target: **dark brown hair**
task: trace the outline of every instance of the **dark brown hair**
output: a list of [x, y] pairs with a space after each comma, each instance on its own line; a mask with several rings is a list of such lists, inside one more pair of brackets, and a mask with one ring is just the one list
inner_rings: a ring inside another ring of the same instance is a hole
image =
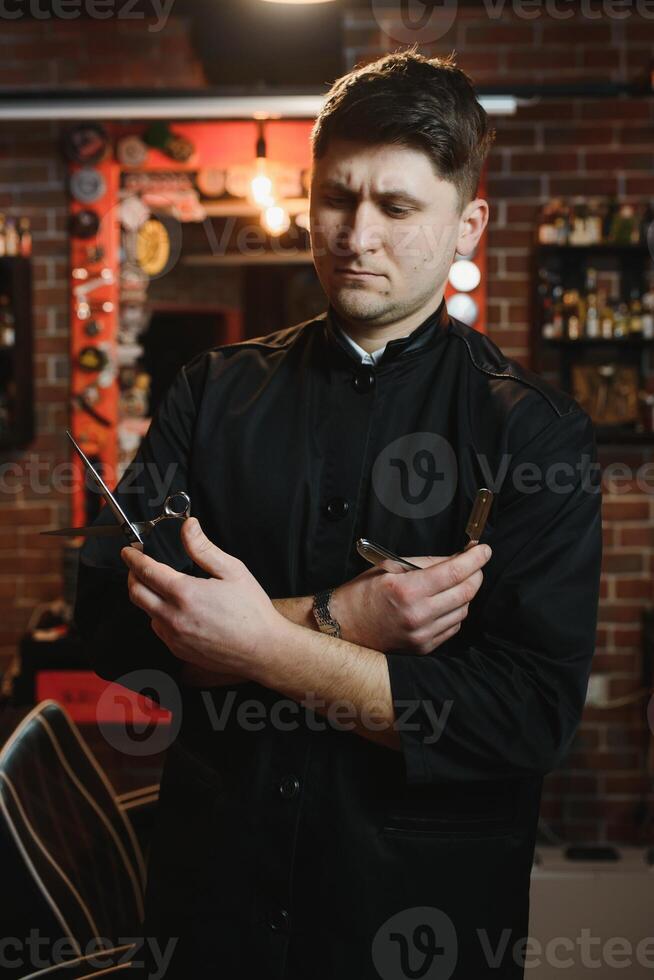
[[349, 139], [373, 145], [391, 143], [424, 150], [430, 158], [438, 176], [451, 182], [457, 188], [460, 211], [476, 196], [481, 170], [495, 137], [495, 131], [490, 128], [487, 114], [476, 98], [471, 79], [455, 65], [454, 54], [440, 58], [429, 58], [416, 52], [415, 46], [387, 55], [373, 62], [355, 68], [334, 82], [312, 129], [311, 142], [314, 161], [324, 156], [331, 139]]

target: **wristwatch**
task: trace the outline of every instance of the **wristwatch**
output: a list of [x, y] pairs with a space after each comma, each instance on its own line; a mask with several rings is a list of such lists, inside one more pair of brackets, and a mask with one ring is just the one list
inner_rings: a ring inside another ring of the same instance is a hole
[[330, 600], [335, 588], [330, 588], [319, 592], [314, 596], [313, 603], [313, 613], [320, 631], [327, 634], [340, 638], [341, 634], [341, 629], [340, 625], [332, 616], [330, 610]]

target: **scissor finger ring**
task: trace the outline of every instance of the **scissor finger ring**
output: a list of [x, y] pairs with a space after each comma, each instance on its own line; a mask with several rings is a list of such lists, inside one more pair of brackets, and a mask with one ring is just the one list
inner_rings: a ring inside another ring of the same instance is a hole
[[167, 497], [164, 504], [164, 512], [163, 516], [170, 518], [187, 519], [190, 515], [190, 505], [191, 503], [189, 495], [183, 491], [177, 491]]

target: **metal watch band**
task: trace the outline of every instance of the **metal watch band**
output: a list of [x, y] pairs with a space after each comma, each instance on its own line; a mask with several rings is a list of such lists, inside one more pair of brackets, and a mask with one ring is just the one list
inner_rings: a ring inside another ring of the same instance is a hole
[[333, 636], [340, 638], [341, 634], [340, 624], [331, 616], [330, 605], [331, 597], [335, 588], [330, 588], [319, 592], [314, 596], [313, 605], [313, 613], [320, 631]]

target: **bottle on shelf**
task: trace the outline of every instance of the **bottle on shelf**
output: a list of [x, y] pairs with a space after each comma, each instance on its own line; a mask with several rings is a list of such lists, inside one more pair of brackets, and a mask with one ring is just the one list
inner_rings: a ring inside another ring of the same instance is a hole
[[629, 306], [629, 334], [635, 336], [642, 336], [642, 306], [639, 291], [636, 289], [631, 291]]
[[5, 241], [7, 256], [16, 256], [19, 251], [19, 238], [16, 226], [15, 218], [8, 217], [6, 222]]
[[629, 204], [623, 204], [613, 219], [610, 232], [611, 241], [618, 245], [627, 245], [637, 243], [639, 232], [638, 225], [635, 215], [634, 207]]
[[538, 230], [538, 241], [542, 244], [556, 244], [557, 240], [557, 232], [555, 224], [556, 209], [554, 201], [550, 201], [542, 209]]
[[587, 305], [584, 329], [585, 336], [592, 339], [600, 337], [600, 318], [597, 303], [597, 295], [594, 293], [589, 293], [587, 297]]
[[6, 253], [6, 222], [4, 214], [0, 213], [0, 257], [3, 257]]
[[629, 336], [629, 309], [627, 304], [616, 300], [613, 305], [615, 309], [613, 332], [613, 336], [617, 338], [623, 338]]
[[21, 256], [28, 257], [31, 255], [32, 247], [32, 237], [30, 229], [30, 220], [26, 216], [19, 219], [19, 252]]
[[570, 226], [570, 212], [562, 199], [557, 198], [553, 200], [554, 230], [554, 243], [560, 245], [564, 245], [568, 243]]
[[15, 343], [15, 321], [11, 306], [10, 299], [8, 295], [4, 293], [0, 295], [0, 349], [4, 349], [13, 347]]
[[608, 303], [603, 306], [601, 314], [600, 333], [602, 338], [607, 339], [611, 339], [614, 335], [614, 310]]
[[588, 213], [586, 221], [587, 229], [587, 244], [601, 244], [603, 237], [603, 222], [601, 204], [598, 198], [594, 198], [589, 201]]
[[610, 199], [604, 216], [602, 232], [602, 241], [607, 243], [611, 241], [611, 236], [613, 224], [615, 219], [618, 214], [620, 207], [618, 200], [616, 196], [612, 196]]
[[588, 244], [587, 218], [588, 212], [588, 207], [583, 197], [579, 196], [574, 199], [572, 211], [572, 217], [570, 233], [568, 238], [569, 244], [578, 246]]
[[642, 296], [642, 306], [643, 310], [641, 318], [642, 326], [642, 334], [644, 339], [654, 339], [654, 291], [650, 289]]

